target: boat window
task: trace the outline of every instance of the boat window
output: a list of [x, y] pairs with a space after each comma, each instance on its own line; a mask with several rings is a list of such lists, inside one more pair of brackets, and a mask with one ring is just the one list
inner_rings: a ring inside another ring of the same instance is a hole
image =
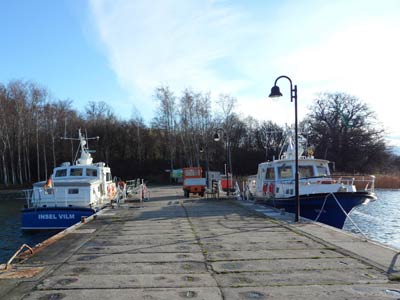
[[75, 188], [71, 189], [68, 189], [68, 194], [79, 194], [79, 189]]
[[329, 175], [328, 172], [328, 168], [325, 166], [317, 166], [317, 174], [318, 172], [317, 176], [324, 176]]
[[67, 175], [67, 169], [59, 169], [61, 170], [57, 170], [55, 174], [55, 177], [63, 177]]
[[71, 168], [70, 171], [70, 176], [82, 176], [83, 170], [82, 168]]
[[271, 168], [267, 168], [266, 172], [266, 176], [265, 179], [270, 180], [274, 180], [275, 178], [275, 174], [274, 169], [272, 166]]
[[281, 166], [279, 167], [278, 168], [278, 174], [279, 178], [284, 179], [291, 178], [293, 177], [292, 168], [291, 166]]
[[302, 178], [307, 178], [312, 177], [314, 176], [313, 171], [313, 166], [299, 166], [299, 177]]
[[111, 173], [106, 173], [106, 181], [111, 181], [112, 179]]
[[97, 169], [86, 169], [86, 176], [97, 177]]

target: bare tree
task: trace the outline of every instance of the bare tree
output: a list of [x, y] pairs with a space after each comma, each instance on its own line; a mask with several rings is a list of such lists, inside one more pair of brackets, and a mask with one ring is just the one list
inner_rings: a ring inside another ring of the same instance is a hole
[[232, 170], [231, 146], [232, 146], [231, 138], [232, 128], [234, 124], [235, 116], [234, 111], [237, 101], [237, 99], [227, 94], [221, 94], [219, 98], [218, 102], [217, 102], [222, 112], [222, 127], [225, 133], [225, 141], [227, 149], [227, 163], [229, 167], [228, 172], [233, 173]]
[[174, 95], [168, 87], [161, 86], [156, 89], [155, 99], [158, 103], [158, 107], [154, 121], [155, 125], [161, 130], [166, 142], [166, 147], [169, 153], [170, 169], [172, 173], [174, 166], [174, 158], [176, 150], [176, 141], [175, 137], [176, 125], [176, 115], [177, 111], [176, 104], [176, 99]]
[[310, 112], [303, 124], [307, 124], [311, 131], [309, 138], [311, 142], [315, 145], [316, 154], [336, 162], [336, 165], [339, 170], [352, 172], [359, 171], [370, 171], [377, 167], [381, 163], [381, 159], [386, 156], [386, 147], [383, 138], [384, 131], [378, 125], [374, 114], [366, 104], [361, 101], [356, 97], [343, 93], [326, 93], [320, 95], [314, 102]]

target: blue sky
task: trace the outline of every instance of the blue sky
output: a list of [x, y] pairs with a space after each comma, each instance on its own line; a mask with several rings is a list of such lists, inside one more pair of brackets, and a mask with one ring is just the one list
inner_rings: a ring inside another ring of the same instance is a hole
[[4, 1], [0, 3], [0, 81], [5, 83], [13, 79], [32, 80], [47, 87], [56, 98], [71, 99], [75, 108], [82, 110], [88, 101], [106, 101], [120, 118], [130, 118], [135, 107], [147, 122], [153, 117], [155, 105], [152, 96], [156, 87], [162, 84], [167, 85], [179, 95], [183, 89], [188, 88], [203, 92], [211, 92], [212, 99], [217, 99], [220, 93], [228, 93], [238, 99], [237, 112], [245, 116], [250, 115], [260, 120], [272, 120], [281, 124], [293, 122], [293, 107], [289, 100], [287, 82], [280, 82], [282, 92], [286, 94], [278, 103], [267, 98], [276, 76], [287, 75], [298, 85], [300, 119], [304, 116], [318, 92], [346, 92], [358, 97], [370, 105], [393, 138], [400, 135], [398, 123], [398, 74], [400, 67], [400, 0], [337, 0], [333, 1], [313, 0], [260, 1], [190, 0], [96, 0], [88, 1], [68, 0]]
[[128, 98], [128, 92], [121, 88], [111, 67], [97, 40], [93, 25], [89, 19], [90, 13], [88, 4], [83, 1], [53, 1], [49, 0], [23, 1], [0, 1], [0, 34], [1, 38], [0, 57], [0, 82], [6, 83], [14, 79], [31, 80], [48, 88], [55, 98], [66, 99], [71, 99], [75, 108], [82, 110], [88, 101], [105, 101], [110, 103], [114, 99]]

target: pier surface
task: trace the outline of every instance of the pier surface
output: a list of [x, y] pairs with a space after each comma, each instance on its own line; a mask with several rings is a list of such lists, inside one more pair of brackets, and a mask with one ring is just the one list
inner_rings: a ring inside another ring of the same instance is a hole
[[[253, 204], [232, 199], [183, 198], [183, 191], [178, 187], [150, 188], [151, 199], [142, 204], [135, 202], [104, 210], [94, 219], [71, 231], [60, 239], [34, 254], [22, 263], [13, 265], [9, 272], [0, 271], [0, 299], [76, 300], [109, 299], [205, 299], [209, 300], [224, 299], [394, 299], [400, 299], [400, 282], [398, 257], [399, 253], [395, 250], [316, 223], [291, 224], [285, 221], [285, 216]], [[263, 214], [275, 216], [281, 221]]]

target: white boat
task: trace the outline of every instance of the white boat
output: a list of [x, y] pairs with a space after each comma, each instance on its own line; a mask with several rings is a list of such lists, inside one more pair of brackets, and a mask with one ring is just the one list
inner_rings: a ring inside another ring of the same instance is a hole
[[54, 168], [51, 178], [47, 181], [38, 182], [33, 185], [33, 189], [29, 191], [26, 208], [22, 209], [22, 222], [21, 229], [26, 230], [53, 229], [64, 229], [80, 221], [82, 217], [88, 217], [108, 204], [117, 197], [117, 185], [113, 182], [110, 168], [103, 162], [93, 163], [93, 159], [88, 148], [88, 138], [83, 137], [80, 128], [78, 137], [72, 140], [79, 140], [80, 158], [75, 161], [72, 165], [69, 162], [63, 163], [58, 167]]
[[[347, 176], [341, 175], [337, 176], [331, 175], [329, 167], [329, 161], [315, 158], [310, 150], [307, 155], [303, 157], [304, 148], [299, 146], [299, 155], [298, 160], [300, 216], [327, 224], [338, 228], [342, 228], [347, 216], [354, 207], [372, 200], [376, 199], [374, 192], [374, 176]], [[256, 187], [255, 196], [256, 200], [261, 201], [266, 204], [290, 212], [294, 213], [297, 209], [295, 193], [295, 148], [293, 144], [291, 136], [287, 136], [286, 151], [277, 159], [259, 164], [256, 180]]]

